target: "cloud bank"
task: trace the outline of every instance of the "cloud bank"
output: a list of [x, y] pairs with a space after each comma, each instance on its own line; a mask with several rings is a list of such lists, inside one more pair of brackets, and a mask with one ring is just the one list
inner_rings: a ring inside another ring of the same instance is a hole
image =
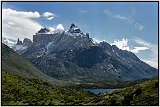
[[33, 12], [29, 11], [30, 12], [24, 11], [19, 11], [8, 8], [6, 9], [2, 9], [2, 36], [3, 36], [14, 39], [16, 38], [25, 39], [23, 38], [28, 38], [32, 40], [33, 33], [34, 35], [39, 29], [43, 27], [44, 26], [40, 25], [37, 21], [34, 20], [40, 17], [40, 15], [37, 11]]
[[18, 16], [22, 18], [39, 18], [40, 16], [40, 15], [37, 11], [33, 12], [29, 11], [28, 12], [24, 11], [18, 11], [8, 8], [7, 9], [3, 9], [2, 12], [3, 13], [2, 16], [5, 16], [3, 18], [6, 16]]
[[[3, 8], [2, 11], [2, 36], [5, 37], [13, 39], [17, 39], [19, 38], [21, 40], [25, 38], [28, 38], [32, 40], [33, 35], [40, 29], [44, 27], [39, 23], [35, 20], [41, 17], [43, 17], [47, 19], [47, 20], [51, 20], [55, 18], [57, 16], [53, 13], [49, 12], [44, 12], [43, 15], [40, 15], [40, 13], [36, 11], [19, 11], [9, 8]], [[58, 24], [56, 27], [56, 28], [51, 27], [51, 29], [52, 31], [57, 30], [64, 30], [64, 28], [62, 24]]]

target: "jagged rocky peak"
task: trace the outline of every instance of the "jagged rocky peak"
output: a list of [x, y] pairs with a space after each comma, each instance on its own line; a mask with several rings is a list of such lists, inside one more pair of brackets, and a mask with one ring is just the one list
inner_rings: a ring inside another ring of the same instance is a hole
[[119, 49], [116, 45], [112, 45], [112, 48], [115, 50], [119, 50]]
[[76, 26], [75, 25], [73, 22], [70, 27], [70, 29], [72, 29]]
[[16, 45], [22, 45], [23, 44], [22, 41], [18, 40], [20, 39], [18, 38]]
[[17, 54], [21, 54], [20, 55], [26, 51], [28, 47], [30, 47], [32, 43], [33, 42], [29, 39], [25, 38], [23, 41], [23, 42], [19, 40], [19, 37], [17, 41], [17, 43], [11, 48], [19, 53]]
[[45, 27], [46, 28], [42, 28], [37, 32], [40, 33], [46, 33], [50, 32], [50, 29], [49, 29]]
[[26, 38], [24, 38], [23, 42], [24, 43], [22, 44], [27, 46], [32, 44], [32, 41], [30, 39]]
[[89, 33], [86, 33], [86, 35], [89, 39]]
[[103, 48], [108, 48], [106, 49], [111, 48], [111, 45], [108, 43], [104, 41], [102, 43], [101, 41], [98, 45]]
[[76, 25], [72, 23], [69, 30], [71, 34], [72, 33], [81, 33], [81, 31]]

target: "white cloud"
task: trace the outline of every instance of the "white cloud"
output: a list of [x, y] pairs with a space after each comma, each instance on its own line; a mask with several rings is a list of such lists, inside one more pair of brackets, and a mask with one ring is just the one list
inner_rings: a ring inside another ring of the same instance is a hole
[[121, 19], [119, 20], [125, 21], [130, 20], [126, 17], [118, 15], [114, 15], [114, 18]]
[[7, 17], [8, 15], [20, 17], [29, 18], [39, 18], [40, 16], [40, 15], [37, 11], [33, 12], [29, 11], [30, 12], [22, 11], [18, 11], [8, 8], [7, 9], [3, 9], [2, 13], [3, 12], [4, 15], [5, 13], [5, 16], [3, 15], [1, 16], [4, 16], [4, 19], [6, 15]]
[[59, 31], [57, 32], [62, 31], [64, 30], [64, 28], [63, 24], [58, 24], [57, 26], [49, 27], [50, 31], [49, 33], [53, 33]]
[[148, 60], [142, 59], [142, 61], [146, 62], [148, 64], [153, 67], [158, 68], [158, 64], [157, 60], [151, 59], [153, 60]]
[[144, 29], [144, 26], [138, 23], [135, 23], [135, 28], [140, 31]]
[[49, 27], [50, 31], [53, 32], [56, 30], [54, 27]]
[[39, 13], [37, 12], [33, 12], [19, 11], [8, 8], [7, 9], [3, 8], [5, 9], [2, 9], [2, 33], [3, 37], [7, 37], [13, 39], [15, 39], [20, 38], [21, 40], [25, 38], [28, 38], [32, 40], [33, 34], [34, 34], [41, 28], [43, 27], [39, 24], [39, 23], [35, 21], [35, 19], [40, 17]]
[[130, 24], [131, 25], [133, 25], [134, 20], [124, 16], [118, 15], [114, 15], [114, 18], [118, 19], [122, 21], [124, 21]]
[[2, 37], [2, 43], [6, 44], [7, 46], [12, 47], [16, 44], [17, 40], [9, 39], [11, 38]]
[[133, 41], [134, 41], [138, 44], [152, 48], [155, 47], [157, 47], [157, 45], [151, 43], [143, 40], [139, 38], [135, 37]]
[[116, 40], [112, 43], [111, 44], [111, 45], [115, 45], [120, 49], [130, 51], [134, 53], [138, 53], [140, 51], [146, 50], [150, 48], [147, 46], [143, 46], [130, 48], [128, 45], [128, 39], [123, 38], [122, 40]]
[[115, 45], [120, 49], [130, 51], [128, 44], [128, 40], [124, 38], [121, 40], [116, 40], [112, 43], [111, 44], [111, 45]]
[[[133, 21], [135, 20], [129, 17], [124, 16], [117, 14], [112, 14], [114, 13], [110, 11], [112, 10], [106, 9], [104, 9], [103, 13], [108, 16], [112, 17], [119, 20], [126, 22], [137, 29], [137, 30], [141, 31], [145, 28], [144, 27], [142, 24], [135, 22]], [[131, 15], [134, 15], [135, 13], [135, 8], [132, 7]]]
[[134, 40], [136, 43], [141, 45], [144, 46], [148, 47], [151, 51], [151, 57], [147, 58], [148, 59], [143, 59], [143, 61], [147, 63], [156, 68], [158, 68], [158, 45], [154, 44], [151, 43], [143, 40], [139, 38], [135, 38]]
[[109, 16], [112, 16], [112, 12], [108, 9], [104, 9], [103, 13]]
[[58, 24], [56, 28], [58, 30], [64, 30], [64, 26], [62, 24]]
[[80, 13], [84, 14], [88, 12], [88, 10], [80, 10]]
[[8, 22], [8, 24], [12, 26], [16, 24], [13, 22]]
[[57, 16], [53, 13], [49, 12], [45, 12], [44, 14], [43, 12], [43, 16], [48, 20], [51, 20]]
[[106, 40], [98, 40], [97, 38], [93, 38], [93, 43], [97, 44], [98, 43], [105, 41]]
[[47, 20], [51, 20], [55, 17], [50, 17], [48, 18], [47, 19]]
[[46, 12], [42, 14], [44, 15], [42, 16], [46, 17], [55, 16], [54, 13], [48, 12]]
[[150, 49], [147, 47], [134, 47], [134, 48], [130, 50], [130, 51], [134, 53], [138, 53], [140, 51]]

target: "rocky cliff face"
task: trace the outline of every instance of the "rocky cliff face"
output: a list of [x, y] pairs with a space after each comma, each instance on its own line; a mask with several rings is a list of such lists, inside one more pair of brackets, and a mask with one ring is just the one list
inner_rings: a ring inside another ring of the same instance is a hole
[[91, 80], [96, 81], [107, 80], [118, 81], [137, 80], [135, 79], [149, 78], [158, 74], [157, 69], [154, 68], [143, 62], [134, 54], [130, 52], [124, 50], [120, 50], [119, 48], [114, 45], [111, 46], [111, 45], [105, 42], [102, 42], [98, 44], [94, 44], [92, 38], [89, 38], [89, 33], [84, 34], [75, 24], [72, 24], [70, 28], [68, 30], [61, 32], [57, 32], [52, 34], [48, 31], [50, 30], [45, 31], [41, 29], [37, 34], [33, 36], [33, 41], [32, 46], [28, 47], [27, 50], [21, 55], [23, 56], [31, 61], [38, 68], [46, 74], [53, 77], [60, 79], [72, 80], [77, 81], [89, 81]]
[[33, 43], [32, 42], [30, 39], [26, 38], [23, 40], [23, 45], [28, 46], [29, 46]]
[[17, 41], [17, 42], [12, 48], [20, 54], [20, 55], [24, 53], [27, 49], [28, 48], [31, 46], [32, 46], [32, 41], [30, 39], [26, 38], [23, 40], [23, 43], [20, 39], [19, 41], [19, 37]]

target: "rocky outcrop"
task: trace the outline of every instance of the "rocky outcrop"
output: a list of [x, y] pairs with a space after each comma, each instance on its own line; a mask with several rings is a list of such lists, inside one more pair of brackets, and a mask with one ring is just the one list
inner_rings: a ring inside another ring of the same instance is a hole
[[58, 35], [56, 34], [42, 34], [36, 33], [38, 34], [33, 35], [33, 43], [36, 44], [46, 44], [53, 40], [54, 36]]
[[45, 27], [46, 28], [42, 28], [37, 32], [40, 33], [46, 33], [51, 31], [49, 29]]
[[28, 46], [29, 46], [33, 43], [32, 42], [30, 39], [26, 38], [23, 40], [23, 45]]
[[89, 39], [89, 33], [86, 33], [86, 35]]
[[16, 45], [22, 45], [23, 44], [22, 41], [18, 40], [20, 39], [18, 38]]
[[22, 54], [31, 46], [32, 46], [32, 41], [30, 39], [26, 38], [23, 40], [23, 42], [19, 40], [19, 37], [17, 41], [17, 42], [12, 48], [16, 51], [21, 55]]
[[71, 33], [81, 33], [81, 30], [76, 26], [74, 25], [76, 24], [71, 24], [69, 31]]

